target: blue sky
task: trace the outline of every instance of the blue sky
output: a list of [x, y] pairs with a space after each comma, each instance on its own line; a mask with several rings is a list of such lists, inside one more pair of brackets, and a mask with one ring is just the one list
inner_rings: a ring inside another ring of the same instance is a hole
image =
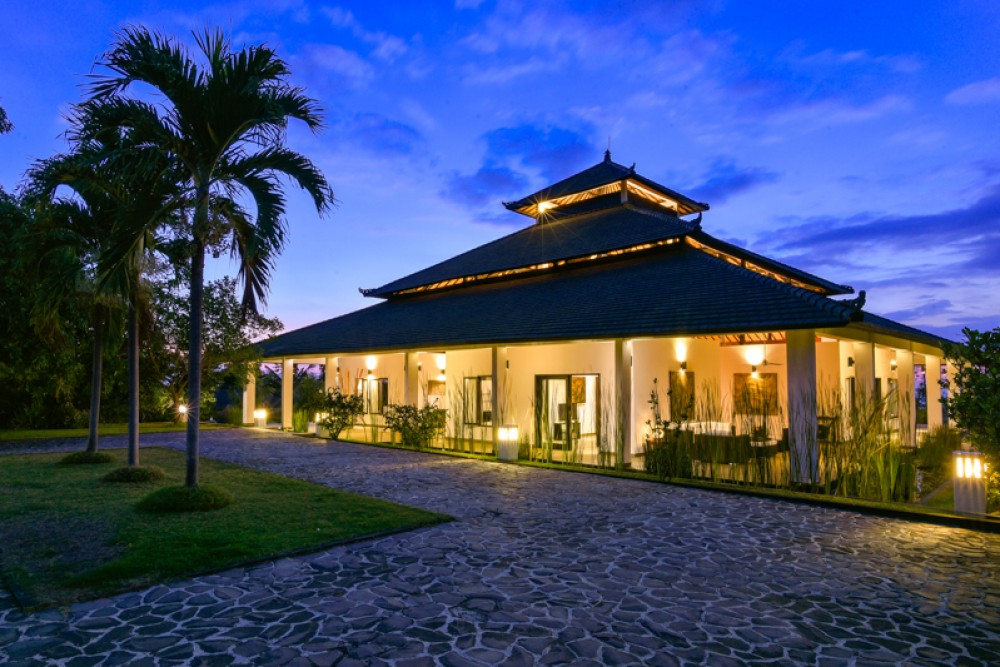
[[[994, 2], [591, 2], [319, 3], [291, 0], [255, 0], [224, 2], [16, 2], [5, 6], [0, 31], [0, 101], [16, 128], [0, 140], [0, 186], [14, 190], [30, 161], [65, 149], [63, 113], [81, 97], [86, 76], [121, 24], [140, 23], [191, 41], [191, 31], [221, 25], [240, 43], [269, 43], [291, 64], [294, 80], [326, 108], [327, 128], [317, 136], [293, 127], [288, 142], [314, 159], [329, 177], [340, 205], [321, 220], [298, 193], [292, 196], [289, 244], [278, 265], [267, 310], [293, 328], [369, 305], [356, 288], [374, 287], [530, 223], [499, 203], [513, 200], [599, 161], [610, 139], [613, 159], [712, 206], [702, 222], [707, 232], [868, 293], [868, 309], [921, 328], [957, 337], [961, 326], [1000, 327], [1000, 5]], [[214, 276], [233, 270], [218, 263]]]

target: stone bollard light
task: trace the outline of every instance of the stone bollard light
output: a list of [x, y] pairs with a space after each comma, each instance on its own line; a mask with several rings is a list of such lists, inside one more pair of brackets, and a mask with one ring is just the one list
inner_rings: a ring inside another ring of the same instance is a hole
[[954, 511], [964, 513], [985, 514], [985, 485], [983, 456], [980, 452], [964, 451], [953, 451], [953, 457], [955, 464], [954, 497]]
[[267, 413], [266, 409], [256, 409], [253, 414], [254, 416], [255, 426], [259, 428], [266, 428]]
[[498, 447], [497, 456], [500, 461], [516, 461], [518, 457], [518, 442], [519, 434], [517, 425], [503, 425], [498, 428]]

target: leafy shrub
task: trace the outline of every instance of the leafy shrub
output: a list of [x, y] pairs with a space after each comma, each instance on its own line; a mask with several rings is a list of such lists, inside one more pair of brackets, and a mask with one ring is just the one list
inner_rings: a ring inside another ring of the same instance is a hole
[[106, 464], [112, 462], [113, 458], [110, 454], [103, 452], [93, 452], [82, 451], [69, 454], [60, 460], [60, 464], [73, 465]]
[[661, 480], [671, 478], [691, 478], [693, 473], [690, 453], [691, 445], [691, 433], [669, 428], [661, 432], [659, 436], [647, 437], [644, 442], [644, 455], [643, 459], [645, 472], [655, 475]]
[[150, 494], [141, 500], [136, 507], [137, 511], [153, 514], [194, 512], [212, 511], [223, 508], [233, 503], [235, 499], [230, 493], [220, 488], [208, 486], [201, 486], [192, 488], [184, 486], [172, 486], [160, 489]]
[[130, 466], [116, 469], [106, 474], [102, 479], [103, 482], [112, 483], [147, 483], [162, 480], [165, 476], [165, 472], [162, 468], [155, 466]]
[[410, 405], [398, 405], [390, 404], [385, 410], [384, 415], [386, 426], [393, 431], [400, 434], [403, 445], [419, 448], [427, 447], [433, 438], [445, 428], [447, 412], [443, 409], [427, 405], [421, 408]]
[[933, 491], [949, 478], [951, 470], [951, 465], [954, 451], [961, 449], [962, 445], [962, 434], [957, 429], [941, 426], [930, 431], [921, 439], [920, 446], [917, 452], [917, 465], [920, 470], [920, 489], [921, 495], [925, 495]]
[[297, 410], [293, 412], [292, 419], [292, 430], [297, 433], [304, 433], [308, 431], [309, 413], [305, 410]]
[[241, 405], [228, 405], [223, 412], [223, 419], [224, 423], [236, 426], [241, 426], [243, 423], [243, 410]]
[[318, 425], [329, 431], [329, 437], [336, 440], [344, 430], [350, 427], [363, 412], [363, 400], [361, 396], [343, 394], [339, 388], [334, 388], [325, 395], [323, 402], [319, 411], [321, 415]]

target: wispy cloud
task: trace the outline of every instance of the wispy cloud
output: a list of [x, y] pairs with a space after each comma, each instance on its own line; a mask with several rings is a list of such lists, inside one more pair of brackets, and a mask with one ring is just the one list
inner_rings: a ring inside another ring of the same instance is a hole
[[331, 130], [341, 144], [350, 144], [370, 153], [386, 156], [412, 155], [424, 140], [422, 134], [411, 126], [379, 114], [371, 113], [359, 113], [338, 118], [331, 123]]
[[1000, 103], [1000, 78], [992, 78], [963, 86], [952, 91], [946, 95], [945, 102], [954, 105], [970, 105], [979, 104]]
[[399, 38], [385, 32], [366, 30], [355, 17], [351, 11], [338, 7], [324, 8], [323, 12], [334, 26], [350, 30], [354, 36], [372, 47], [372, 57], [385, 62], [392, 62], [407, 52], [408, 48], [406, 42]]
[[486, 133], [483, 137], [487, 147], [486, 163], [496, 163], [504, 161], [514, 161], [525, 167], [538, 171], [543, 178], [557, 180], [569, 176], [589, 160], [596, 161], [597, 151], [585, 135], [577, 131], [561, 127], [528, 123], [510, 127], [499, 128]]
[[469, 206], [478, 207], [488, 203], [498, 203], [504, 198], [510, 198], [512, 193], [522, 192], [527, 186], [527, 179], [522, 175], [506, 167], [497, 165], [484, 165], [473, 174], [465, 175], [453, 173], [449, 176], [446, 186], [441, 193], [444, 197]]
[[306, 47], [304, 54], [309, 63], [323, 73], [336, 77], [341, 84], [353, 87], [362, 87], [368, 84], [374, 76], [375, 71], [372, 65], [357, 53], [332, 44], [314, 44]]
[[689, 195], [696, 200], [706, 202], [712, 205], [720, 204], [737, 194], [761, 185], [774, 182], [780, 177], [777, 173], [758, 167], [738, 167], [733, 160], [721, 159], [715, 161], [709, 170], [710, 176], [702, 183], [689, 190]]

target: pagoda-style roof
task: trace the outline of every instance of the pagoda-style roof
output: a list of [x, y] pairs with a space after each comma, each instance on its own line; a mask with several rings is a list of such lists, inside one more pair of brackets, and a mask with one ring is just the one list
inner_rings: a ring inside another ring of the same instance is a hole
[[265, 357], [321, 355], [412, 349], [437, 349], [446, 347], [655, 336], [688, 336], [830, 328], [852, 324], [895, 333], [939, 347], [942, 339], [858, 310], [853, 302], [835, 300], [811, 290], [780, 281], [684, 243], [672, 243], [604, 262], [580, 265], [570, 270], [530, 273], [497, 282], [474, 284], [458, 289], [421, 292], [406, 298], [391, 299], [355, 312], [278, 336], [261, 344]]
[[505, 202], [504, 207], [531, 217], [541, 222], [560, 208], [593, 198], [617, 194], [621, 201], [634, 200], [642, 201], [677, 215], [687, 215], [709, 210], [709, 204], [697, 202], [675, 191], [636, 173], [634, 166], [626, 167], [611, 160], [610, 151], [607, 151], [602, 162], [523, 198], [513, 202]]

